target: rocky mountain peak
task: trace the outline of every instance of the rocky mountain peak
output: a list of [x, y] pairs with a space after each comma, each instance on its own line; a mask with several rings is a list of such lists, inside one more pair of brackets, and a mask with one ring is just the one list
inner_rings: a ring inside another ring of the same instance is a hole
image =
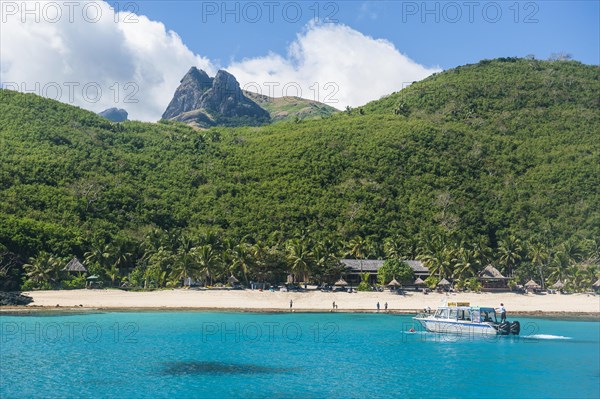
[[243, 94], [239, 84], [234, 76], [223, 70], [219, 70], [215, 78], [211, 78], [202, 70], [192, 67], [183, 78], [163, 116], [163, 119], [174, 119], [204, 127], [219, 125], [259, 125], [270, 121], [269, 113]]
[[203, 70], [201, 70], [195, 67], [191, 67], [190, 69], [182, 79], [179, 83], [187, 83], [196, 85], [199, 89], [204, 91], [212, 87], [213, 79], [209, 77], [207, 73]]
[[169, 119], [186, 112], [188, 112], [198, 108], [202, 95], [212, 87], [213, 83], [213, 79], [209, 77], [206, 72], [195, 67], [191, 67], [184, 77], [180, 80], [180, 85], [177, 89], [173, 97], [162, 117], [164, 119]]
[[123, 122], [128, 120], [128, 113], [126, 110], [118, 108], [109, 108], [97, 114], [113, 122]]
[[216, 75], [214, 81], [214, 86], [218, 88], [223, 89], [226, 91], [236, 92], [240, 90], [240, 86], [235, 77], [231, 74], [224, 70], [219, 70]]

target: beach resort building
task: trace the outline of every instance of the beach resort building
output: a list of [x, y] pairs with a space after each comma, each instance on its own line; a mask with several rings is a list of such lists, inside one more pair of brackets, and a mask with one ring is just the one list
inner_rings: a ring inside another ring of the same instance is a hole
[[479, 273], [478, 278], [481, 283], [483, 291], [508, 291], [508, 282], [510, 278], [503, 276], [492, 264], [488, 265]]
[[[357, 285], [360, 283], [361, 279], [360, 275], [364, 273], [369, 273], [369, 281], [372, 285], [377, 283], [377, 274], [379, 269], [384, 264], [385, 260], [371, 260], [349, 259], [341, 259], [341, 263], [346, 267], [345, 280], [351, 285]], [[415, 278], [420, 278], [424, 280], [430, 275], [428, 269], [421, 261], [415, 260], [404, 260], [412, 269], [415, 275]]]

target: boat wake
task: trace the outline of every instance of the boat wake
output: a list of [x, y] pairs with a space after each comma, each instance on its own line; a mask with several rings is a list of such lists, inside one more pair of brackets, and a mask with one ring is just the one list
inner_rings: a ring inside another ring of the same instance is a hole
[[535, 335], [523, 336], [520, 338], [527, 339], [548, 340], [570, 340], [573, 338], [569, 337], [555, 335], [541, 334], [533, 334]]

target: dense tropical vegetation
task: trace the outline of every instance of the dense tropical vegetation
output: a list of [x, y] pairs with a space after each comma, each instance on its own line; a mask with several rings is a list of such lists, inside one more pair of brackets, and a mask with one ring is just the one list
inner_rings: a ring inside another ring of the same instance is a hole
[[600, 232], [599, 113], [600, 68], [571, 61], [544, 61], [510, 58], [486, 61], [443, 72], [378, 101], [319, 120], [255, 127], [197, 130], [179, 123], [112, 123], [87, 111], [32, 95], [0, 90], [0, 289], [73, 288], [85, 285], [85, 277], [60, 271], [71, 257], [76, 256], [108, 286], [164, 287], [177, 285], [188, 277], [210, 284], [225, 283], [232, 274], [245, 284], [250, 281], [282, 282], [291, 273], [296, 281], [334, 282], [342, 274], [339, 258], [421, 259], [430, 269], [433, 278], [448, 278], [465, 285], [490, 262], [520, 283], [532, 277], [548, 285], [562, 279], [573, 289], [587, 289], [598, 276]]

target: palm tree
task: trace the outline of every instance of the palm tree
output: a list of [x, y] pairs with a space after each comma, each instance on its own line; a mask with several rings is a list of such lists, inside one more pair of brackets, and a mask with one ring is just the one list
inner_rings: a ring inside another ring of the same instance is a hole
[[315, 265], [317, 269], [324, 269], [326, 266], [332, 254], [327, 247], [325, 243], [319, 241], [313, 248], [312, 252], [314, 261], [314, 265]]
[[120, 274], [120, 272], [116, 264], [112, 264], [110, 268], [107, 270], [106, 271], [107, 275], [111, 280], [111, 287], [114, 287], [114, 284], [117, 278], [119, 278]]
[[370, 273], [366, 272], [367, 273], [360, 273], [361, 282], [360, 282], [358, 288], [357, 286], [358, 291], [369, 291], [370, 289], [370, 282], [369, 284]]
[[27, 278], [35, 283], [38, 288], [43, 286], [46, 283], [57, 282], [58, 271], [60, 268], [60, 260], [50, 254], [45, 252], [41, 252], [35, 257], [30, 258], [28, 263], [23, 265], [24, 270], [25, 268]]
[[307, 242], [299, 239], [289, 241], [286, 250], [287, 248], [287, 258], [290, 268], [295, 283], [297, 276], [302, 276], [305, 282], [314, 263], [313, 255], [308, 248]]
[[173, 229], [169, 230], [164, 230], [160, 238], [160, 245], [165, 248], [172, 250], [177, 249], [186, 239], [186, 237], [182, 237], [182, 232], [178, 229]]
[[267, 245], [262, 241], [259, 240], [249, 247], [249, 252], [253, 258], [256, 263], [260, 263], [264, 262], [264, 261], [269, 249]]
[[393, 238], [389, 238], [384, 241], [384, 251], [387, 259], [402, 259], [403, 249], [403, 244], [400, 237], [395, 237]]
[[175, 257], [175, 262], [174, 262], [171, 274], [173, 279], [179, 281], [183, 281], [183, 285], [185, 285], [185, 280], [190, 277], [194, 277], [197, 273], [198, 266], [195, 248], [188, 245], [183, 245], [178, 248]]
[[454, 249], [450, 248], [443, 248], [439, 251], [431, 254], [419, 255], [417, 258], [422, 261], [424, 265], [428, 267], [430, 275], [436, 275], [437, 273], [439, 279], [450, 277], [454, 274], [454, 268], [456, 261]]
[[171, 247], [167, 243], [166, 237], [167, 233], [161, 229], [157, 228], [152, 228], [144, 237], [140, 245], [142, 253], [141, 259], [140, 259], [142, 263], [147, 263], [148, 259], [162, 248]]
[[109, 244], [103, 244], [98, 242], [93, 244], [90, 250], [84, 254], [85, 261], [88, 265], [95, 264], [105, 270], [109, 265], [112, 251]]
[[434, 275], [439, 274], [441, 277], [441, 266], [442, 260], [435, 254], [428, 253], [428, 254], [417, 255], [417, 259], [423, 263], [423, 265], [427, 267], [430, 275]]
[[569, 268], [570, 280], [573, 287], [579, 291], [583, 290], [589, 282], [591, 285], [591, 281], [588, 281], [589, 276], [585, 268], [579, 267], [574, 265]]
[[595, 282], [598, 277], [599, 268], [598, 265], [587, 265], [584, 270], [585, 270], [586, 278], [587, 285], [586, 288], [591, 288], [592, 284]]
[[543, 244], [535, 243], [529, 247], [529, 256], [533, 265], [537, 267], [540, 275], [541, 283], [542, 290], [545, 289], [544, 268], [546, 261], [549, 257], [547, 250]]
[[350, 240], [347, 244], [347, 254], [359, 260], [360, 266], [360, 271], [362, 274], [362, 260], [366, 258], [367, 254], [367, 249], [368, 243], [363, 237], [357, 236]]
[[255, 268], [255, 274], [257, 278], [260, 282], [264, 281], [269, 268], [268, 261], [269, 247], [262, 241], [258, 241], [249, 247], [249, 253], [253, 260]]
[[252, 267], [252, 260], [250, 256], [250, 244], [243, 241], [238, 244], [228, 251], [229, 253], [230, 266], [229, 269], [232, 274], [237, 271], [241, 272], [245, 281], [248, 285], [248, 275], [251, 271]]
[[549, 265], [550, 270], [549, 279], [555, 281], [559, 280], [564, 282], [568, 276], [568, 269], [571, 264], [568, 259], [562, 251], [557, 251], [551, 259]]
[[109, 254], [110, 254], [109, 258], [112, 262], [115, 267], [119, 270], [119, 275], [123, 274], [122, 273], [122, 269], [126, 269], [129, 265], [129, 263], [132, 253], [126, 251], [126, 243], [122, 242], [114, 242], [108, 246]]
[[340, 275], [343, 269], [336, 252], [334, 243], [329, 240], [325, 240], [317, 243], [313, 248], [312, 252], [316, 274], [321, 280], [321, 282], [333, 283]]
[[163, 246], [164, 242], [164, 238], [166, 234], [165, 231], [159, 228], [153, 228], [145, 234], [142, 242], [142, 246], [146, 249], [151, 249], [149, 248], [157, 249], [162, 246]]
[[147, 262], [148, 266], [145, 272], [146, 280], [149, 279], [153, 280], [156, 285], [160, 287], [164, 286], [169, 271], [171, 267], [175, 262], [175, 254], [168, 248], [162, 246], [148, 258]]
[[218, 250], [221, 246], [221, 238], [219, 234], [213, 231], [208, 231], [203, 234], [200, 237], [199, 241], [201, 245], [211, 245], [212, 249], [214, 250]]
[[592, 285], [598, 277], [598, 265], [592, 265], [574, 264], [567, 269], [568, 281], [572, 287], [579, 291], [591, 288]]
[[416, 259], [419, 253], [419, 241], [417, 237], [412, 236], [403, 240], [403, 254], [405, 259]]
[[380, 244], [374, 237], [368, 237], [364, 240], [365, 242], [365, 257], [366, 259], [371, 258], [378, 258], [384, 255]]
[[455, 264], [454, 273], [453, 277], [461, 279], [461, 280], [475, 276], [477, 272], [481, 265], [477, 256], [476, 251], [461, 246], [457, 252], [457, 256], [455, 260]]
[[194, 248], [194, 255], [196, 264], [200, 272], [204, 274], [209, 280], [212, 285], [212, 277], [214, 273], [214, 267], [217, 261], [217, 255], [210, 244], [206, 244], [199, 247]]
[[586, 263], [591, 264], [600, 264], [600, 238], [595, 237], [585, 241]]
[[425, 266], [429, 269], [429, 272], [432, 276], [437, 274], [440, 279], [450, 276], [452, 274], [453, 266], [454, 253], [453, 249], [449, 247], [444, 236], [437, 234], [435, 234], [422, 239], [417, 259], [422, 261]]
[[110, 278], [113, 286], [116, 279], [122, 275], [122, 269], [126, 269], [129, 264], [132, 253], [126, 251], [126, 243], [119, 240], [117, 240], [108, 244], [103, 244], [99, 242], [93, 244], [90, 250], [84, 254], [85, 261], [91, 265], [96, 265], [102, 268]]
[[453, 247], [445, 247], [442, 251], [442, 255], [441, 272], [442, 278], [451, 277], [454, 273], [456, 267], [457, 259], [457, 248]]
[[519, 239], [512, 235], [507, 235], [504, 239], [500, 241], [498, 251], [499, 255], [499, 261], [502, 266], [501, 268], [505, 275], [512, 277], [515, 269], [522, 259], [523, 245]]
[[572, 240], [569, 240], [564, 242], [559, 246], [558, 251], [564, 254], [567, 259], [569, 263], [574, 264], [581, 262], [585, 257], [584, 252], [577, 242]]
[[474, 255], [480, 265], [487, 265], [493, 262], [494, 256], [492, 249], [489, 244], [488, 239], [484, 236], [479, 236], [472, 246], [473, 252], [474, 250]]

